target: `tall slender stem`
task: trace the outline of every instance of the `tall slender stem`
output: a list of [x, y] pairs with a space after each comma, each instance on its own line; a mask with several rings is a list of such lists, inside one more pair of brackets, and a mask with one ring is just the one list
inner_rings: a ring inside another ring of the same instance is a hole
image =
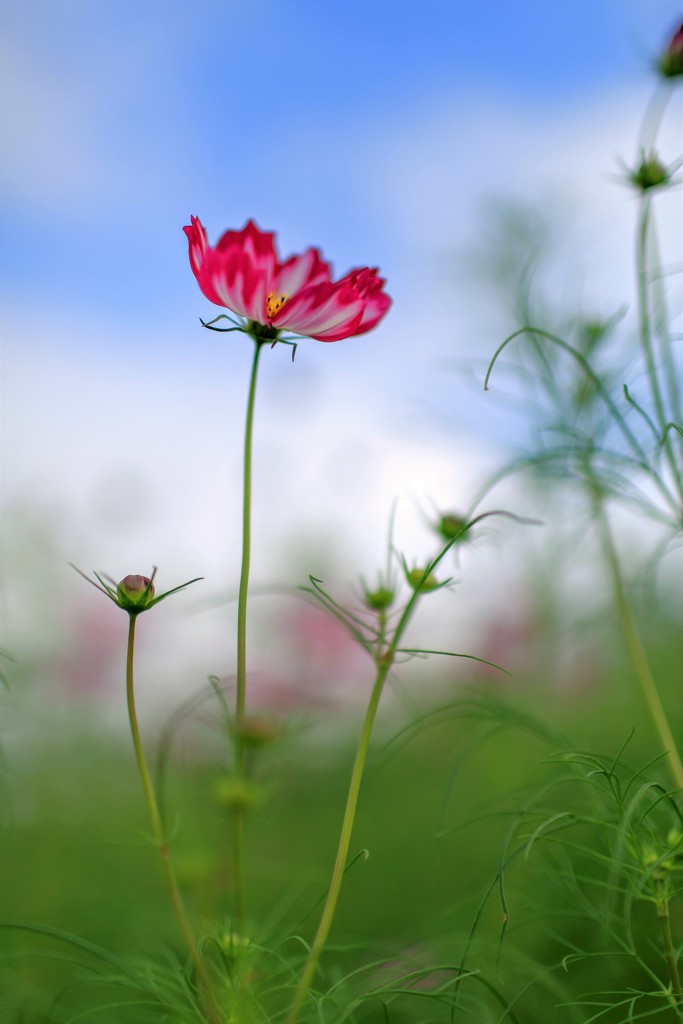
[[343, 879], [371, 734], [384, 684], [392, 662], [386, 657], [378, 660], [378, 671], [361, 730], [357, 751], [353, 766], [337, 852], [329, 888], [318, 928], [296, 989], [293, 1002], [285, 1024], [296, 1024], [329, 934], [336, 909]]
[[[244, 443], [243, 510], [242, 529], [242, 554], [237, 615], [237, 656], [236, 701], [234, 727], [235, 774], [238, 779], [244, 778], [246, 773], [244, 730], [246, 707], [246, 643], [248, 590], [251, 556], [251, 508], [253, 423], [257, 377], [260, 353], [264, 343], [256, 339], [248, 396]], [[238, 932], [242, 929], [245, 915], [244, 884], [244, 808], [236, 806], [233, 813], [234, 837], [234, 911], [236, 928]]]
[[652, 341], [648, 279], [647, 252], [651, 209], [649, 195], [642, 196], [636, 246], [636, 268], [638, 292], [640, 339], [644, 354], [654, 407], [659, 427], [662, 431], [667, 420], [658, 380]]
[[206, 1004], [207, 1017], [213, 1024], [218, 1024], [221, 1018], [214, 1001], [211, 982], [205, 965], [199, 953], [194, 935], [187, 918], [170, 856], [170, 852], [142, 744], [136, 713], [134, 690], [134, 657], [136, 614], [129, 615], [129, 624], [126, 665], [127, 702], [131, 733], [138, 767], [149, 814], [153, 833], [159, 852], [172, 906], [196, 971], [201, 996]]
[[[669, 419], [676, 415], [675, 407], [667, 414], [658, 375], [658, 370], [654, 354], [648, 249], [651, 232], [652, 214], [650, 197], [647, 193], [642, 196], [636, 242], [636, 269], [638, 300], [639, 330], [656, 420], [661, 435], [665, 453], [679, 497], [683, 497], [683, 480], [671, 439], [666, 432]], [[668, 357], [665, 361], [665, 372], [675, 375], [675, 368]], [[678, 391], [675, 383], [673, 384], [674, 394]]]
[[618, 615], [628, 650], [663, 749], [666, 755], [672, 777], [677, 788], [683, 791], [683, 763], [651, 670], [640, 633], [628, 599], [614, 542], [604, 509], [600, 498], [596, 496], [595, 503], [598, 523], [604, 551], [609, 567]]
[[664, 951], [671, 984], [671, 990], [678, 1016], [678, 1021], [683, 1021], [683, 987], [678, 966], [678, 960], [672, 934], [669, 907], [669, 897], [664, 886], [661, 882], [658, 887], [660, 891], [656, 902], [657, 915], [660, 922]]
[[636, 154], [636, 166], [639, 159], [646, 157], [653, 152], [661, 123], [668, 104], [674, 91], [670, 82], [665, 83], [660, 80], [654, 92], [651, 97], [644, 114], [638, 138], [638, 146]]
[[424, 592], [424, 583], [463, 534], [482, 518], [486, 518], [490, 513], [485, 513], [471, 521], [453, 538], [442, 549], [425, 569], [420, 585], [414, 589], [398, 620], [390, 642], [383, 650], [381, 643], [386, 627], [385, 613], [380, 613], [380, 637], [374, 659], [377, 669], [375, 680], [362, 726], [349, 786], [336, 857], [329, 888], [318, 928], [297, 986], [292, 1004], [284, 1024], [296, 1024], [329, 934], [334, 916], [342, 884], [371, 734], [384, 685], [392, 667], [403, 635]]

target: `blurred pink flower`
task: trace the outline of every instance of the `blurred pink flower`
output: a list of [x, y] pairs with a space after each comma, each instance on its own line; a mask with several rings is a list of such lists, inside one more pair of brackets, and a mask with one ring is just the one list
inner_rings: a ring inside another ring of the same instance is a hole
[[249, 704], [252, 709], [267, 709], [285, 715], [305, 710], [329, 711], [353, 705], [356, 700], [365, 698], [372, 665], [365, 653], [347, 631], [328, 613], [314, 606], [303, 603], [293, 603], [287, 608], [278, 610], [276, 618], [269, 625], [267, 654], [252, 674], [250, 680]]
[[275, 332], [284, 329], [322, 341], [335, 341], [365, 333], [376, 326], [389, 309], [392, 300], [383, 290], [384, 280], [378, 276], [377, 268], [354, 269], [337, 282], [331, 280], [331, 266], [323, 260], [318, 249], [313, 247], [280, 263], [276, 250], [274, 233], [261, 231], [251, 219], [240, 231], [229, 230], [222, 235], [215, 248], [209, 246], [205, 229], [199, 219], [193, 216], [184, 230], [188, 238], [190, 263], [203, 294], [212, 302]]
[[65, 691], [72, 695], [98, 695], [117, 690], [120, 682], [121, 664], [121, 652], [126, 643], [125, 622], [109, 614], [106, 606], [93, 602], [75, 610], [70, 625], [72, 639], [67, 648], [56, 660], [57, 676]]

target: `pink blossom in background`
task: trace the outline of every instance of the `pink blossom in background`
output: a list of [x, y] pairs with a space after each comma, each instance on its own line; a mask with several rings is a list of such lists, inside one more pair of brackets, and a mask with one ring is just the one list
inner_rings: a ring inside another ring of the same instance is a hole
[[125, 644], [126, 624], [110, 614], [107, 607], [101, 608], [92, 601], [89, 605], [80, 606], [74, 611], [71, 626], [73, 641], [56, 661], [57, 677], [66, 692], [74, 696], [87, 696], [100, 695], [120, 689], [122, 668], [122, 650]]
[[285, 715], [301, 711], [332, 710], [352, 704], [357, 699], [366, 697], [372, 677], [372, 662], [343, 626], [322, 609], [302, 603], [280, 612], [270, 624], [268, 654], [263, 656], [250, 672], [248, 704], [251, 709], [268, 710]]
[[318, 249], [314, 247], [281, 263], [276, 250], [274, 233], [261, 231], [251, 219], [241, 231], [229, 230], [223, 234], [215, 248], [209, 246], [205, 229], [199, 219], [193, 216], [184, 230], [188, 238], [190, 263], [203, 294], [211, 301], [255, 323], [276, 331], [283, 329], [318, 340], [331, 342], [365, 333], [375, 327], [387, 312], [392, 301], [383, 289], [385, 283], [374, 268], [354, 269], [337, 282], [332, 281], [330, 265], [323, 260]]

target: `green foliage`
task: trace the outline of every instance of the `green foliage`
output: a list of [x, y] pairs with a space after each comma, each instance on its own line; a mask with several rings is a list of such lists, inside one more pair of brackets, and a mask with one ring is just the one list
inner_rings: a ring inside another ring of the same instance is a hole
[[[337, 921], [303, 1020], [369, 1022], [581, 1022], [597, 1011], [584, 1005], [619, 992], [668, 1020], [661, 938], [655, 903], [657, 874], [678, 851], [667, 844], [678, 819], [666, 790], [661, 763], [645, 766], [651, 737], [640, 728], [619, 757], [619, 747], [639, 714], [619, 662], [591, 695], [552, 692], [542, 675], [536, 682], [517, 680], [506, 699], [483, 682], [408, 719], [387, 721], [370, 761]], [[104, 742], [88, 733], [55, 735], [31, 751], [30, 779], [21, 771], [11, 785], [14, 807], [24, 806], [31, 792], [31, 812], [15, 818], [5, 836], [3, 869], [14, 882], [3, 895], [3, 916], [32, 926], [0, 930], [0, 987], [7, 1024], [61, 1024], [83, 1013], [95, 1021], [184, 1021], [198, 1019], [192, 973], [167, 902], [127, 746]], [[236, 977], [249, 978], [249, 1004], [239, 1021], [281, 1022], [314, 929], [343, 805], [353, 737], [330, 751], [324, 722], [283, 736], [260, 751], [254, 777], [270, 789], [270, 801], [248, 819], [250, 939], [231, 933], [230, 817], [215, 800], [214, 784], [227, 756], [215, 727], [224, 719], [209, 686], [162, 735], [163, 793], [179, 880], [194, 920], [205, 922], [203, 948], [229, 1006]], [[653, 623], [652, 643], [662, 652], [661, 675], [676, 687], [676, 629], [665, 622]], [[573, 733], [584, 750], [613, 748], [614, 755], [563, 754]], [[672, 919], [681, 913], [676, 871], [670, 873]], [[628, 1018], [626, 1005], [599, 1018], [612, 1024]]]

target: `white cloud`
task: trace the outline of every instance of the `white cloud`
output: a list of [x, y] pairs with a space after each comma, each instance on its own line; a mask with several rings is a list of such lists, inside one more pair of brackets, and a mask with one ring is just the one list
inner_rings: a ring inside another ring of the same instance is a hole
[[[286, 353], [276, 352], [264, 369], [257, 409], [254, 580], [263, 581], [289, 571], [294, 556], [306, 546], [352, 578], [382, 562], [389, 511], [396, 496], [402, 498], [397, 540], [409, 556], [424, 557], [430, 546], [415, 504], [464, 507], [480, 479], [498, 460], [475, 417], [506, 419], [491, 397], [486, 408], [472, 405], [466, 386], [453, 374], [444, 375], [438, 362], [454, 353], [458, 335], [478, 334], [489, 313], [443, 275], [444, 253], [476, 239], [480, 204], [492, 192], [562, 203], [575, 212], [571, 251], [554, 267], [551, 282], [569, 294], [594, 293], [609, 311], [632, 293], [633, 199], [610, 179], [615, 153], [631, 154], [641, 95], [595, 97], [571, 109], [523, 111], [498, 98], [470, 95], [440, 96], [380, 127], [366, 124], [363, 138], [329, 137], [330, 159], [346, 160], [346, 172], [373, 213], [380, 247], [390, 249], [400, 286], [395, 312], [378, 334], [339, 346], [309, 345], [291, 369]], [[18, 316], [7, 322], [2, 477], [5, 503], [44, 503], [59, 512], [64, 530], [58, 552], [82, 564], [118, 572], [143, 571], [154, 561], [162, 565], [165, 583], [203, 573], [213, 593], [235, 581], [238, 567], [242, 430], [249, 352], [202, 339], [199, 354], [185, 357], [179, 339], [143, 339], [120, 350], [115, 322], [100, 331], [97, 360], [89, 362], [91, 327], [63, 310], [50, 329], [49, 347], [40, 347]], [[32, 137], [29, 118], [14, 124], [15, 188], [54, 190], [61, 203], [73, 202], [96, 174], [101, 153], [86, 140], [93, 113], [87, 99], [66, 93], [53, 96], [52, 136]], [[679, 196], [665, 199], [662, 248], [680, 252]], [[36, 111], [34, 123], [45, 117], [44, 94], [31, 92], [31, 74], [23, 73], [24, 109]], [[462, 420], [472, 408], [468, 436], [456, 436], [437, 423], [438, 410]], [[668, 159], [677, 155], [671, 117], [664, 152]], [[62, 142], [46, 169], [57, 136]], [[165, 341], [170, 354], [159, 368]]]

